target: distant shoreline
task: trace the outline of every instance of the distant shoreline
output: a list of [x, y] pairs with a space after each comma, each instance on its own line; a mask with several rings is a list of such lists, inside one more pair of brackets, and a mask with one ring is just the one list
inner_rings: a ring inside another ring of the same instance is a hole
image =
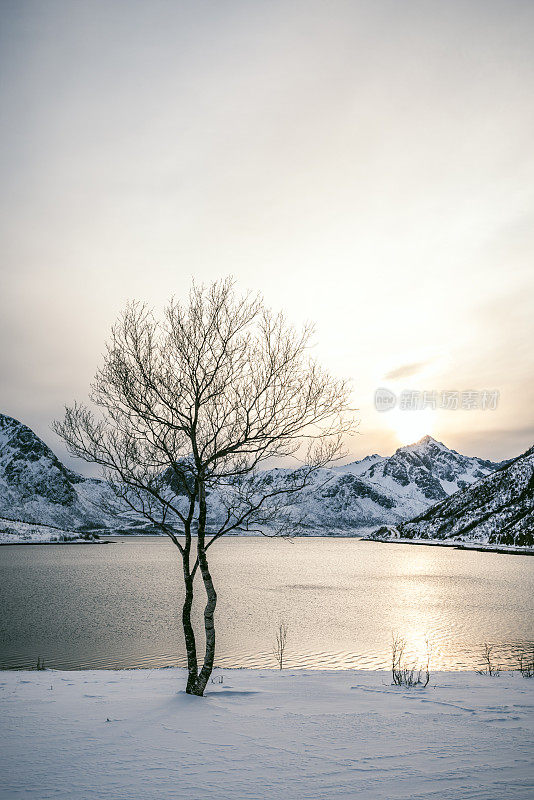
[[0, 546], [33, 545], [94, 545], [116, 543], [108, 540], [72, 540], [70, 541], [26, 541], [0, 542]]
[[[499, 545], [491, 545], [480, 543], [467, 543], [448, 540], [441, 541], [437, 540], [409, 539], [404, 538], [386, 539], [372, 539], [360, 533], [356, 534], [299, 534], [288, 537], [273, 537], [277, 538], [304, 539], [353, 539], [365, 542], [373, 542], [381, 544], [404, 544], [435, 547], [446, 547], [458, 550], [468, 550], [513, 555], [519, 555], [534, 556], [534, 548], [521, 548], [513, 546]], [[107, 534], [105, 539], [91, 540], [52, 541], [24, 541], [0, 542], [0, 546], [35, 545], [84, 545], [115, 544], [119, 540], [124, 541], [145, 538], [167, 540], [167, 536], [156, 534]], [[261, 534], [228, 534], [229, 538], [235, 539], [240, 538], [246, 539], [259, 538]]]
[[466, 543], [454, 541], [445, 541], [417, 539], [396, 538], [388, 539], [375, 539], [364, 537], [362, 541], [379, 543], [384, 544], [401, 544], [418, 545], [438, 547], [446, 547], [461, 550], [467, 550], [497, 553], [511, 555], [521, 555], [534, 556], [534, 548], [526, 548], [522, 549], [514, 546], [481, 544], [474, 543]]

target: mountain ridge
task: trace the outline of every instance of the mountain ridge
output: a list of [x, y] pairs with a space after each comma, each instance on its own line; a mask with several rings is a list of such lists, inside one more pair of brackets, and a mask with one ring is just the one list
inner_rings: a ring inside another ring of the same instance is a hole
[[[424, 512], [431, 506], [497, 469], [503, 464], [460, 454], [427, 435], [417, 442], [400, 447], [390, 456], [370, 455], [346, 465], [337, 465], [320, 470], [309, 487], [304, 490], [298, 509], [305, 514], [304, 530], [321, 532], [344, 531], [348, 534], [368, 530], [384, 524], [397, 524]], [[96, 530], [113, 531], [129, 529], [139, 532], [150, 527], [138, 522], [127, 523], [101, 508], [117, 502], [106, 482], [97, 478], [86, 478], [65, 467], [49, 447], [27, 426], [11, 417], [0, 414], [0, 515], [35, 524], [48, 524], [71, 530]], [[218, 510], [216, 492], [208, 522], [216, 526]], [[279, 468], [269, 471], [275, 480], [283, 480], [287, 470]]]

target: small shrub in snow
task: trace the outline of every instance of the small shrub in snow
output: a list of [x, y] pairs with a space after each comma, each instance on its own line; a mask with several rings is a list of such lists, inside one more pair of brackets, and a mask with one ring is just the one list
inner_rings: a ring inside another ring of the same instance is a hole
[[394, 685], [409, 687], [419, 685], [425, 688], [428, 684], [430, 679], [430, 664], [431, 648], [428, 640], [425, 640], [426, 646], [426, 663], [422, 666], [418, 667], [408, 664], [405, 659], [406, 640], [399, 636], [393, 635], [392, 640], [392, 681]]
[[529, 651], [526, 647], [519, 653], [518, 669], [524, 678], [534, 678], [534, 644]]
[[497, 677], [500, 673], [500, 667], [496, 663], [494, 659], [494, 646], [485, 642], [482, 658], [484, 664], [483, 668], [477, 671], [478, 674], [488, 675], [491, 677]]
[[275, 658], [280, 670], [283, 670], [284, 656], [287, 640], [287, 624], [282, 621], [279, 624], [275, 642], [273, 650], [273, 654]]

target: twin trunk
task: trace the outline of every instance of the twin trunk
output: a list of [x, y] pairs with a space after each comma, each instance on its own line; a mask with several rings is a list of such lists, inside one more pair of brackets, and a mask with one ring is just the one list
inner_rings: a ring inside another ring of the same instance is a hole
[[195, 635], [191, 620], [191, 614], [194, 591], [194, 575], [191, 574], [189, 557], [190, 553], [190, 536], [183, 554], [183, 560], [185, 595], [182, 613], [182, 619], [188, 663], [188, 677], [186, 689], [186, 693], [202, 696], [213, 669], [215, 653], [215, 629], [214, 616], [217, 600], [217, 596], [209, 569], [206, 554], [205, 543], [206, 506], [205, 493], [202, 486], [200, 493], [197, 554], [198, 564], [202, 577], [207, 597], [207, 601], [204, 611], [204, 623], [206, 643], [203, 665], [199, 672], [198, 666]]

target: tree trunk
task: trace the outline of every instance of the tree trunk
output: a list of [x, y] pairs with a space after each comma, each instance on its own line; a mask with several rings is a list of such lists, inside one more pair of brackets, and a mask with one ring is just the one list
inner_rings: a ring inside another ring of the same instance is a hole
[[189, 554], [184, 555], [184, 580], [186, 592], [182, 612], [182, 621], [186, 648], [188, 669], [188, 678], [186, 688], [186, 693], [193, 693], [193, 689], [198, 679], [198, 668], [196, 646], [194, 632], [191, 621], [191, 613], [193, 598], [193, 580], [191, 577], [189, 569]]
[[200, 481], [199, 492], [199, 516], [197, 553], [199, 565], [207, 597], [207, 601], [204, 612], [204, 620], [206, 643], [204, 660], [202, 668], [194, 685], [191, 689], [191, 693], [202, 696], [213, 669], [215, 653], [215, 628], [214, 617], [217, 600], [217, 596], [208, 566], [205, 548], [205, 535], [206, 515], [207, 511], [204, 484]]
[[209, 570], [207, 561], [205, 551], [199, 552], [199, 564], [207, 596], [207, 601], [204, 612], [204, 620], [206, 643], [205, 655], [203, 665], [198, 676], [193, 693], [202, 696], [207, 683], [211, 675], [213, 668], [215, 653], [215, 629], [214, 616], [217, 600], [217, 596]]

